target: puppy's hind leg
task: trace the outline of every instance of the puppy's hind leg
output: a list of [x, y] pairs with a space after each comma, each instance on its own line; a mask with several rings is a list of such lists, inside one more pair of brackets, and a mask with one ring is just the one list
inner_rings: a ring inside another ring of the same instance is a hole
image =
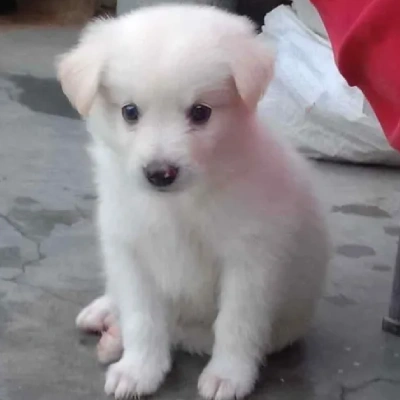
[[115, 321], [115, 324], [108, 327], [107, 331], [103, 332], [97, 346], [97, 354], [99, 362], [103, 364], [107, 364], [118, 361], [121, 357], [123, 353], [123, 346], [121, 333], [119, 325]]
[[93, 301], [87, 306], [81, 310], [76, 319], [76, 326], [80, 329], [84, 331], [91, 332], [101, 332], [107, 330], [106, 328], [112, 325], [116, 319], [116, 313], [114, 305], [110, 297], [106, 295], [103, 295]]

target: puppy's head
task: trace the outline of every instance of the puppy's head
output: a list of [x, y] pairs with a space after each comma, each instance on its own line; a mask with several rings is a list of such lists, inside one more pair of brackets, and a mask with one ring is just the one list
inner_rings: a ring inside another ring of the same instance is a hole
[[200, 182], [209, 174], [219, 149], [246, 134], [245, 123], [254, 112], [258, 102], [272, 76], [273, 58], [270, 52], [256, 39], [253, 25], [245, 18], [229, 14], [211, 7], [185, 6], [176, 5], [145, 8], [116, 19], [94, 21], [85, 29], [78, 45], [60, 58], [58, 65], [58, 76], [65, 94], [81, 115], [88, 116], [88, 128], [94, 136], [117, 152], [129, 174], [140, 183], [161, 191], [177, 191]]

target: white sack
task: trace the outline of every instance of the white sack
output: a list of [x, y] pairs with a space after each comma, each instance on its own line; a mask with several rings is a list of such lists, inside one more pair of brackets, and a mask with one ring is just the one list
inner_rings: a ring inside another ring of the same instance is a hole
[[360, 90], [348, 86], [336, 67], [330, 43], [304, 25], [289, 6], [281, 6], [266, 15], [261, 39], [272, 44], [276, 51], [277, 57], [275, 76], [259, 107], [261, 116], [265, 117], [272, 130], [278, 130], [283, 135], [287, 135], [297, 148], [307, 156], [313, 158], [365, 163], [400, 165], [400, 155], [390, 147], [375, 116]]

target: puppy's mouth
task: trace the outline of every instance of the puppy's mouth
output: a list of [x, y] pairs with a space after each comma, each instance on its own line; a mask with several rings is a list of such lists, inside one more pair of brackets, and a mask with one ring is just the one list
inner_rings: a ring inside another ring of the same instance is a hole
[[155, 186], [148, 182], [145, 182], [145, 185], [148, 191], [152, 192], [161, 196], [170, 196], [182, 194], [188, 191], [192, 185], [191, 185], [189, 180], [185, 177], [181, 177], [181, 179], [176, 180], [173, 184], [166, 186]]
[[159, 193], [163, 195], [178, 193], [183, 191], [183, 185], [180, 179], [179, 179], [168, 185], [155, 185], [147, 180], [144, 180], [144, 185], [147, 190], [154, 193]]
[[150, 189], [155, 192], [164, 194], [171, 193], [176, 193], [181, 191], [177, 186], [179, 185], [175, 185], [167, 187], [155, 187], [151, 185], [149, 185]]

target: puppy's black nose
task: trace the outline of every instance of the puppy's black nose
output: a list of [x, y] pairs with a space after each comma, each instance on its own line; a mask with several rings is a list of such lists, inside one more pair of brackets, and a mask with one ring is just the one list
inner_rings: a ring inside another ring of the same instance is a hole
[[174, 165], [162, 162], [152, 162], [145, 167], [144, 168], [144, 173], [147, 180], [154, 186], [159, 188], [163, 188], [171, 185], [176, 179], [179, 173], [179, 168]]

